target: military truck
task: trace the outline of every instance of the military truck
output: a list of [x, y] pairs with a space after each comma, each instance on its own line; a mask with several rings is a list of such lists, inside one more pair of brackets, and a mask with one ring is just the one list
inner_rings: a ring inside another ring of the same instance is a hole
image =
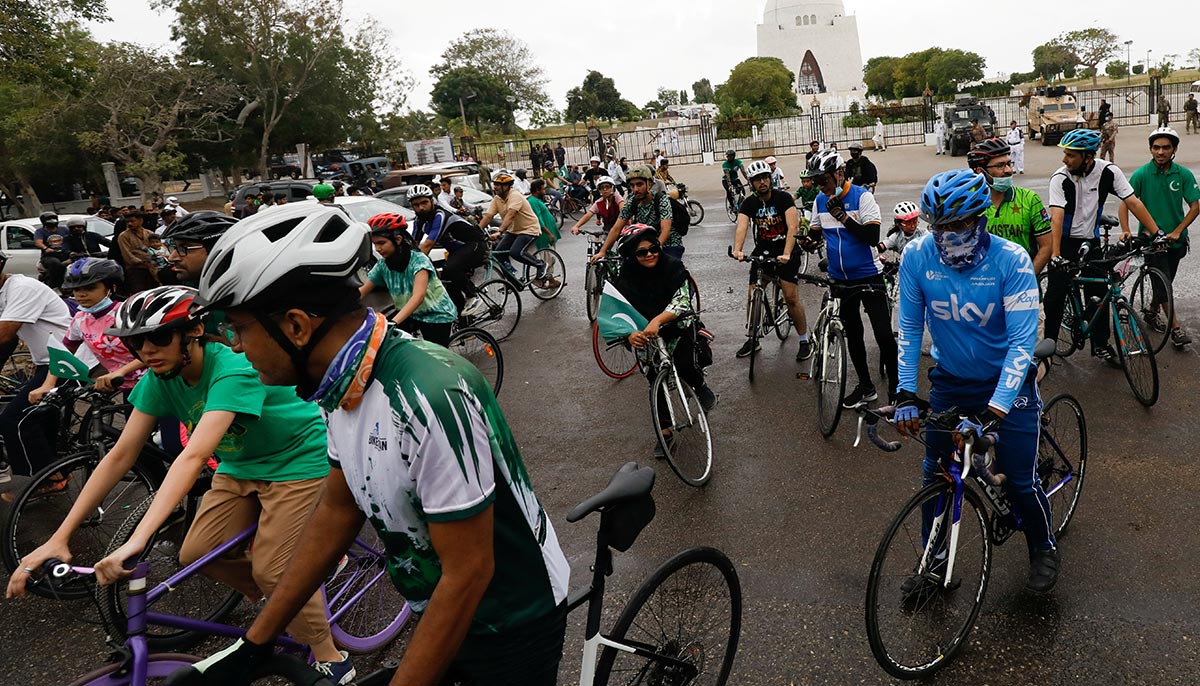
[[967, 154], [972, 144], [971, 130], [973, 126], [972, 121], [977, 120], [991, 138], [994, 134], [994, 123], [988, 110], [974, 96], [959, 96], [953, 103], [944, 108], [943, 115], [946, 131], [944, 141], [945, 148], [953, 156]]
[[1043, 147], [1058, 143], [1066, 133], [1077, 128], [1085, 128], [1087, 124], [1073, 94], [1067, 91], [1066, 86], [1039, 86], [1030, 97], [1028, 108], [1028, 133], [1031, 140], [1040, 138]]

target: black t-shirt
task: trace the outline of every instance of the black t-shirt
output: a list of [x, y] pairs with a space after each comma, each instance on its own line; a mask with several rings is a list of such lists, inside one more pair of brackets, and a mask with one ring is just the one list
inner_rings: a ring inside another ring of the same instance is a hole
[[738, 213], [748, 217], [756, 248], [783, 248], [787, 234], [786, 211], [794, 207], [794, 202], [788, 193], [777, 189], [773, 189], [765, 204], [756, 194], [748, 196], [740, 205]]
[[600, 166], [601, 167], [589, 168], [583, 173], [583, 178], [590, 186], [595, 187], [595, 179], [607, 175], [607, 170]]

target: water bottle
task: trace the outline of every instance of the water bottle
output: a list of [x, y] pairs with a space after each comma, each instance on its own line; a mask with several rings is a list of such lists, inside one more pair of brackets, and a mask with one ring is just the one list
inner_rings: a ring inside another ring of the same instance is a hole
[[996, 488], [1001, 487], [1005, 480], [1005, 475], [994, 473], [993, 464], [994, 460], [990, 451], [983, 451], [972, 453], [972, 466], [976, 473], [980, 475], [988, 484]]

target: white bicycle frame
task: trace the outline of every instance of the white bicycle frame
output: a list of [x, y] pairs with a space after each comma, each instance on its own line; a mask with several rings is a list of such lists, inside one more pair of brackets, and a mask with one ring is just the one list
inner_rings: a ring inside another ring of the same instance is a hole
[[954, 482], [955, 488], [953, 497], [940, 513], [936, 514], [932, 523], [919, 566], [918, 574], [924, 575], [930, 568], [936, 555], [937, 542], [945, 525], [947, 514], [951, 515], [950, 538], [947, 554], [946, 572], [940, 584], [947, 588], [951, 586], [960, 528], [963, 501], [966, 482], [971, 473], [974, 438], [967, 438], [958, 459], [962, 465], [960, 475]]
[[828, 362], [828, 357], [826, 353], [828, 348], [828, 338], [825, 334], [827, 327], [840, 326], [840, 314], [841, 298], [835, 297], [831, 294], [823, 310], [819, 313], [817, 321], [820, 325], [814, 330], [818, 338], [816, 354], [813, 355], [809, 371], [809, 378], [817, 378], [814, 374], [816, 364], [820, 361], [822, 365], [822, 371], [821, 380], [828, 379], [828, 370], [825, 366]]
[[[688, 407], [687, 399], [682, 389], [682, 381], [662, 339], [656, 336], [653, 343], [656, 347], [657, 354], [664, 362], [654, 366], [660, 370], [668, 366], [671, 371], [671, 382], [668, 386], [670, 391], [663, 394], [667, 407], [672, 429], [690, 428], [695, 422]], [[681, 424], [677, 419], [676, 402], [683, 407], [686, 413], [686, 423]], [[678, 394], [676, 398], [671, 397]]]

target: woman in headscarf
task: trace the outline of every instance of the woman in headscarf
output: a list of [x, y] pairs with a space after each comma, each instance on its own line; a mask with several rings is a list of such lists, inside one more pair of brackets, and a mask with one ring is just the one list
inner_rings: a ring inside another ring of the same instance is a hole
[[[649, 321], [644, 330], [628, 335], [629, 345], [641, 350], [655, 337], [661, 337], [666, 343], [680, 378], [694, 389], [706, 413], [717, 404], [718, 397], [708, 386], [696, 359], [696, 332], [692, 325], [697, 317], [691, 306], [691, 289], [688, 271], [680, 260], [663, 252], [657, 229], [643, 224], [634, 224], [622, 232], [625, 236], [618, 250], [623, 259], [619, 275], [614, 284], [617, 289], [636, 310]], [[665, 402], [660, 398], [658, 410], [665, 424], [669, 423]], [[661, 446], [656, 442], [655, 457], [663, 458]], [[656, 374], [658, 370], [649, 370], [647, 374]], [[668, 429], [663, 435], [671, 435]]]

